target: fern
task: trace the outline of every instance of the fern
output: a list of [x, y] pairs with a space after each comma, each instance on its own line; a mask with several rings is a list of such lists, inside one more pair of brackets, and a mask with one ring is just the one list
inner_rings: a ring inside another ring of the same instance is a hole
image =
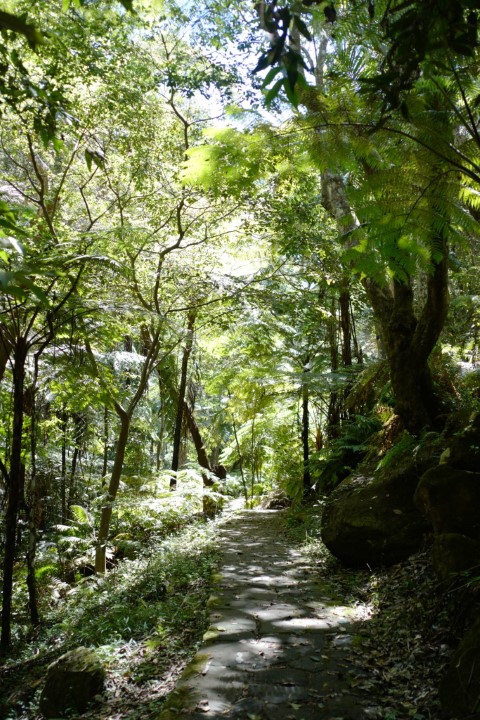
[[74, 520], [78, 523], [83, 525], [87, 525], [91, 527], [93, 525], [93, 521], [92, 517], [88, 511], [84, 508], [78, 505], [71, 505], [70, 510]]
[[405, 430], [396, 444], [391, 448], [387, 452], [377, 465], [376, 471], [385, 470], [393, 465], [404, 455], [409, 451], [412, 451], [418, 443], [418, 440]]

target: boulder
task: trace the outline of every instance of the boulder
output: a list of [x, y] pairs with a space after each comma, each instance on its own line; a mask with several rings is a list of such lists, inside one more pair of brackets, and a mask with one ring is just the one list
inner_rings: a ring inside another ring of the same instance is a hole
[[440, 464], [448, 464], [451, 468], [467, 470], [474, 472], [478, 472], [480, 465], [480, 413], [474, 413], [468, 420], [468, 424], [460, 431], [455, 432], [447, 441], [447, 447], [440, 459]]
[[432, 551], [432, 559], [434, 567], [440, 580], [448, 582], [452, 580], [454, 576], [480, 566], [480, 542], [462, 534], [454, 533], [443, 533], [435, 536]]
[[465, 717], [472, 718], [478, 718], [478, 704], [480, 696], [480, 674], [477, 670], [480, 666], [480, 619], [478, 619], [464, 637], [451, 658], [447, 671], [440, 684], [440, 698], [444, 717], [448, 720], [460, 719]]
[[480, 540], [480, 473], [456, 469], [446, 465], [440, 465], [428, 470], [421, 478], [415, 493], [415, 504], [422, 513], [428, 517], [436, 534], [453, 533], [462, 534]]
[[400, 562], [418, 549], [428, 528], [426, 520], [413, 504], [413, 496], [418, 480], [418, 472], [415, 462], [410, 459], [408, 463], [404, 460], [375, 477], [361, 476], [352, 476], [343, 481], [327, 499], [322, 520], [322, 540], [331, 552], [344, 563], [355, 566], [389, 564]]
[[40, 697], [40, 712], [47, 718], [56, 718], [65, 716], [70, 712], [83, 712], [91, 700], [104, 689], [105, 677], [105, 671], [98, 657], [94, 651], [82, 646], [63, 655], [48, 667], [46, 682]]

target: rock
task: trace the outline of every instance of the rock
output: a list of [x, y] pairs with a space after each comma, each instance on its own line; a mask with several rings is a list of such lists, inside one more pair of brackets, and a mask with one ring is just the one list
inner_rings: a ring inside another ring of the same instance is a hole
[[480, 467], [480, 413], [474, 413], [470, 417], [466, 426], [460, 431], [455, 432], [447, 441], [447, 448], [443, 453], [440, 459], [440, 464], [448, 464], [450, 467], [477, 472]]
[[451, 658], [448, 669], [440, 685], [440, 698], [444, 717], [448, 720], [459, 719], [464, 717], [475, 718], [479, 717], [478, 712], [478, 703], [480, 695], [480, 674], [477, 670], [480, 666], [480, 620], [479, 618], [466, 634]]
[[46, 682], [40, 698], [40, 710], [45, 718], [56, 718], [66, 716], [70, 711], [83, 712], [91, 700], [104, 689], [105, 671], [98, 657], [94, 651], [82, 646], [63, 655], [48, 667]]
[[322, 539], [330, 551], [344, 563], [357, 566], [366, 565], [393, 564], [404, 559], [419, 548], [428, 525], [413, 503], [413, 496], [418, 480], [418, 472], [414, 461], [410, 459], [409, 463], [399, 461], [395, 467], [381, 473], [376, 477], [353, 476], [343, 481], [328, 498], [322, 520]]
[[480, 474], [464, 470], [455, 469], [447, 465], [440, 465], [427, 471], [422, 477], [415, 492], [414, 502], [421, 512], [428, 517], [436, 534], [451, 533], [463, 534], [476, 539], [480, 539]]
[[455, 575], [466, 571], [480, 565], [480, 542], [462, 534], [454, 533], [443, 533], [435, 536], [432, 551], [432, 560], [439, 579], [443, 581], [451, 581]]

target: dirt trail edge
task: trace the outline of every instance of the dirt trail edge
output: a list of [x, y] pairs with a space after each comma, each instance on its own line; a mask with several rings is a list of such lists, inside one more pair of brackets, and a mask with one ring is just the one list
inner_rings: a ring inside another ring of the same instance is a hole
[[215, 592], [210, 601], [210, 627], [204, 638], [203, 646], [186, 669], [159, 716], [159, 720], [176, 720], [180, 718], [246, 720], [354, 720], [377, 717], [373, 700], [354, 687], [362, 669], [351, 667], [348, 652], [365, 608], [340, 605], [317, 576], [311, 562], [296, 547], [291, 547], [280, 533], [278, 510], [243, 511], [230, 518], [220, 531], [221, 566]]

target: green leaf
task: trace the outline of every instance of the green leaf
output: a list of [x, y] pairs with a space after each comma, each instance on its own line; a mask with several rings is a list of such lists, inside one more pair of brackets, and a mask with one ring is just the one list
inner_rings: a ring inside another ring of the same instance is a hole
[[279, 94], [281, 88], [284, 84], [285, 80], [286, 79], [282, 78], [276, 82], [270, 90], [266, 93], [265, 97], [265, 101], [268, 106]]
[[272, 81], [278, 73], [282, 72], [281, 68], [279, 67], [273, 67], [267, 74], [263, 82], [262, 83], [262, 89], [267, 87]]
[[133, 7], [133, 0], [120, 0], [121, 5], [129, 12], [134, 12]]
[[[19, 283], [19, 285], [31, 291], [41, 302], [47, 306], [49, 306], [49, 301], [47, 296], [41, 287], [40, 287], [22, 273], [15, 273], [15, 277]], [[13, 289], [9, 288], [9, 292]]]
[[91, 524], [91, 517], [86, 509], [81, 506], [77, 505], [71, 505], [70, 508], [73, 517], [77, 522], [87, 524]]
[[84, 155], [85, 153], [85, 158], [88, 170], [91, 171], [92, 165], [92, 159], [93, 161], [92, 153], [87, 149], [86, 149]]
[[272, 64], [270, 57], [270, 55], [268, 52], [264, 52], [260, 57], [256, 66], [253, 71], [254, 75], [255, 74], [268, 67]]
[[300, 33], [309, 41], [313, 40], [312, 36], [306, 24], [299, 15], [293, 15], [293, 21], [297, 28]]
[[85, 151], [85, 158], [88, 170], [91, 171], [92, 167], [92, 163], [100, 169], [103, 169], [105, 165], [105, 158], [103, 154], [98, 151], [94, 151], [87, 149]]
[[284, 79], [284, 88], [288, 99], [293, 106], [297, 108], [299, 103], [299, 99], [294, 87], [290, 83], [289, 79], [288, 77]]

